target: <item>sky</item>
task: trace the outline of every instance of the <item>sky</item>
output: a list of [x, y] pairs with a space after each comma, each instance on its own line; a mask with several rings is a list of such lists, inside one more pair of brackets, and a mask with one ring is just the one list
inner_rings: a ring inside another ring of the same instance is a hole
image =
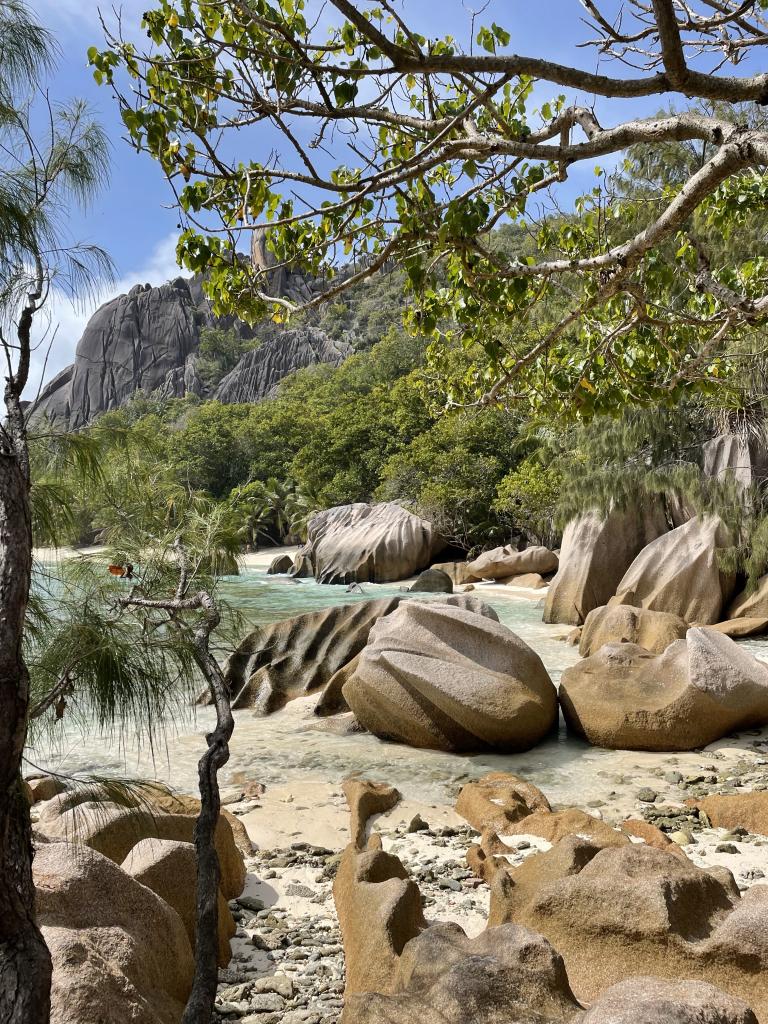
[[[109, 90], [94, 83], [86, 58], [87, 47], [103, 43], [99, 9], [110, 19], [113, 4], [119, 5], [126, 32], [138, 32], [142, 12], [153, 5], [150, 0], [29, 0], [30, 6], [57, 39], [61, 53], [58, 67], [47, 83], [53, 99], [83, 98], [89, 101], [108, 132], [112, 144], [110, 182], [86, 214], [74, 211], [69, 223], [72, 238], [106, 247], [116, 265], [118, 281], [101, 297], [102, 301], [124, 292], [137, 283], [159, 284], [178, 274], [174, 256], [177, 219], [171, 205], [171, 194], [160, 169], [148, 156], [135, 153], [122, 139], [123, 126]], [[578, 0], [488, 0], [400, 0], [401, 10], [411, 25], [427, 37], [453, 33], [459, 40], [468, 41], [472, 10], [483, 8], [475, 27], [495, 21], [511, 32], [511, 51], [529, 53], [595, 70], [595, 53], [575, 46], [591, 34], [581, 19], [585, 11]], [[42, 343], [36, 352], [27, 397], [33, 398], [42, 379], [47, 380], [73, 360], [75, 346], [95, 305], [75, 310], [58, 294], [51, 306], [52, 315], [46, 339], [55, 331], [54, 344]], [[569, 188], [572, 196], [595, 183], [590, 166], [573, 173]], [[609, 124], [630, 112], [626, 104], [612, 101]], [[249, 135], [246, 146], [270, 148], [274, 140]], [[655, 113], [656, 100], [649, 107], [631, 109], [635, 115]], [[591, 105], [593, 97], [569, 96]]]

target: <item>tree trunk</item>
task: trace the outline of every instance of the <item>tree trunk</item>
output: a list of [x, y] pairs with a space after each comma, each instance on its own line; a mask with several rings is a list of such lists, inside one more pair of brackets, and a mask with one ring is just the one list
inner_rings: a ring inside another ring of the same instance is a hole
[[29, 484], [23, 458], [10, 446], [0, 453], [0, 1024], [48, 1024], [50, 1013], [51, 958], [35, 920], [31, 833], [29, 807], [21, 783], [21, 763], [26, 737], [29, 696], [29, 679], [22, 652], [24, 623], [30, 588], [32, 539], [29, 504]]
[[218, 981], [218, 903], [221, 871], [214, 840], [220, 812], [220, 798], [217, 773], [229, 759], [229, 744], [234, 725], [229, 699], [219, 664], [208, 650], [208, 638], [220, 619], [209, 595], [202, 595], [206, 612], [205, 623], [196, 636], [196, 660], [208, 683], [217, 718], [216, 727], [206, 738], [208, 747], [198, 764], [201, 810], [195, 826], [194, 836], [197, 858], [197, 920], [195, 958], [195, 973], [193, 987], [182, 1018], [182, 1024], [209, 1024], [213, 1012]]

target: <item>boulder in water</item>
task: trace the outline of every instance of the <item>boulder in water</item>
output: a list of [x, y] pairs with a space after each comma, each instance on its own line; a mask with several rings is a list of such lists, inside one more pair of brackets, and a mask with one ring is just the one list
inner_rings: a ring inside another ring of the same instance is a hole
[[[391, 613], [404, 600], [418, 601], [403, 594], [387, 598], [332, 606], [260, 628], [245, 636], [225, 665], [225, 679], [235, 708], [255, 708], [259, 713], [268, 714], [280, 709], [289, 701], [324, 688], [336, 673], [354, 659], [367, 643], [371, 628], [381, 618]], [[445, 596], [447, 602], [476, 610], [480, 614], [495, 620], [496, 616], [492, 609], [474, 597]], [[346, 706], [336, 699], [318, 713], [346, 710]]]
[[358, 503], [336, 507], [316, 513], [310, 519], [308, 527], [308, 546], [317, 581], [326, 584], [348, 584], [354, 582], [386, 583], [406, 579], [426, 568], [444, 544], [429, 522], [414, 515], [394, 502], [377, 504]]
[[557, 715], [556, 691], [537, 653], [504, 626], [467, 609], [443, 603], [421, 603], [408, 601], [376, 624], [360, 657], [355, 671], [342, 688], [344, 698], [362, 726], [378, 736], [417, 747], [456, 751], [491, 749], [529, 750], [553, 728]]
[[268, 575], [285, 574], [290, 573], [294, 567], [294, 558], [287, 554], [283, 553], [273, 559], [267, 571]]
[[595, 745], [615, 749], [660, 750], [688, 750], [706, 745], [734, 731], [768, 723], [768, 668], [729, 638], [713, 629], [696, 627], [689, 629], [684, 640], [675, 641], [659, 656], [633, 644], [611, 644], [563, 673], [559, 694], [567, 726]]
[[453, 583], [449, 575], [442, 570], [432, 567], [421, 573], [409, 589], [411, 593], [418, 592], [425, 592], [453, 594]]

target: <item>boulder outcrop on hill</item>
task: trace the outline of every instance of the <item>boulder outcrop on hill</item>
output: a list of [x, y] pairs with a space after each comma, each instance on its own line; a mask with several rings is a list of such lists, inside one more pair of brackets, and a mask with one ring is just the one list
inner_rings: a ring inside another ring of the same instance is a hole
[[533, 573], [544, 574], [557, 571], [558, 566], [558, 556], [546, 547], [535, 546], [519, 551], [510, 544], [484, 552], [475, 559], [467, 563], [467, 572], [478, 579], [491, 579], [495, 580]]
[[128, 292], [104, 304], [91, 318], [77, 346], [74, 365], [60, 374], [45, 390], [35, 408], [35, 414], [44, 413], [52, 420], [76, 428], [88, 423], [98, 414], [118, 407], [138, 391], [149, 393], [166, 385], [167, 398], [187, 394], [187, 383], [194, 385], [193, 358], [199, 344], [200, 316], [190, 290], [189, 282], [181, 278], [160, 286], [137, 285]]
[[[264, 715], [278, 710], [290, 700], [324, 688], [337, 672], [354, 659], [364, 647], [374, 623], [397, 608], [402, 601], [419, 599], [398, 595], [388, 598], [333, 606], [282, 621], [256, 630], [246, 636], [229, 658], [225, 667], [225, 679], [235, 708], [252, 707]], [[479, 614], [496, 620], [496, 612], [475, 597], [459, 595], [446, 595], [444, 600], [451, 604], [475, 610]], [[343, 704], [330, 700], [319, 705], [318, 714], [346, 710]]]
[[333, 340], [323, 331], [312, 326], [285, 331], [267, 340], [260, 346], [246, 353], [232, 370], [220, 382], [214, 395], [217, 400], [227, 404], [255, 402], [272, 395], [282, 379], [296, 370], [323, 363], [338, 365], [354, 351], [346, 342]]
[[689, 628], [685, 639], [675, 641], [659, 656], [633, 644], [610, 644], [563, 673], [558, 696], [568, 726], [595, 745], [614, 749], [685, 750], [703, 746], [734, 731], [768, 723], [768, 668], [723, 634], [710, 628]]
[[613, 511], [603, 518], [595, 511], [571, 521], [566, 527], [559, 557], [559, 568], [545, 597], [544, 622], [581, 625], [590, 611], [606, 604], [616, 591], [616, 587], [637, 554], [649, 543], [666, 532], [667, 527], [661, 503], [654, 503], [642, 513], [635, 509], [625, 512]]
[[584, 658], [593, 655], [602, 647], [611, 643], [629, 643], [640, 646], [653, 653], [661, 653], [675, 640], [684, 638], [689, 627], [680, 617], [664, 612], [656, 612], [631, 606], [610, 604], [591, 611], [584, 622], [579, 642], [579, 652]]
[[723, 609], [731, 594], [734, 581], [720, 569], [718, 554], [732, 543], [727, 529], [719, 518], [711, 516], [703, 519], [696, 518], [651, 542], [639, 553], [616, 587], [617, 602], [676, 615], [688, 623], [701, 625], [720, 622]]
[[417, 747], [456, 751], [491, 749], [529, 750], [553, 728], [557, 714], [556, 691], [538, 655], [505, 626], [474, 612], [444, 603], [407, 602], [374, 626], [354, 672], [343, 686], [343, 696], [360, 724], [379, 737]]
[[149, 888], [141, 884], [105, 856], [82, 845], [51, 841], [37, 846], [33, 866], [38, 921], [53, 959], [51, 1024], [178, 1024], [191, 987], [194, 968], [189, 938], [178, 913]]
[[261, 337], [264, 343], [248, 352], [220, 383], [214, 396], [223, 402], [253, 402], [270, 395], [283, 377], [299, 368], [321, 363], [337, 365], [353, 351], [345, 341], [335, 341], [317, 327], [286, 330], [269, 323], [251, 327], [233, 318], [214, 318], [202, 289], [202, 279], [198, 276], [188, 279], [181, 277], [160, 286], [137, 285], [128, 292], [103, 304], [90, 319], [76, 349], [74, 363], [57, 374], [42, 391], [31, 412], [33, 416], [45, 416], [60, 425], [77, 428], [91, 422], [99, 414], [119, 407], [138, 392], [168, 399], [190, 395], [210, 397], [210, 391], [198, 376], [197, 357], [201, 329], [212, 326], [236, 330], [242, 338]]
[[329, 584], [348, 584], [354, 582], [386, 583], [409, 578], [427, 567], [444, 544], [429, 522], [412, 514], [393, 501], [379, 504], [357, 503], [336, 507], [316, 513], [309, 519], [307, 548], [317, 582]]

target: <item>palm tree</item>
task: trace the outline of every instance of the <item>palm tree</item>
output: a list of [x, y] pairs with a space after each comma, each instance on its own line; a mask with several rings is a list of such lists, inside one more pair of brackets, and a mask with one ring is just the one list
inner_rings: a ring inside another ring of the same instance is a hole
[[0, 342], [5, 358], [5, 420], [0, 437], [0, 1020], [9, 1024], [47, 1024], [50, 1012], [51, 959], [35, 920], [30, 813], [22, 790], [20, 769], [26, 740], [30, 705], [29, 675], [24, 656], [24, 632], [30, 593], [32, 553], [28, 427], [21, 399], [29, 380], [33, 327], [42, 315], [54, 285], [74, 300], [95, 287], [97, 279], [111, 276], [111, 262], [104, 251], [95, 246], [67, 244], [63, 221], [71, 204], [86, 205], [103, 182], [109, 162], [106, 135], [81, 102], [59, 107], [49, 102], [37, 83], [53, 63], [56, 48], [49, 33], [35, 22], [23, 0], [0, 0]]
[[272, 536], [286, 544], [292, 537], [305, 538], [307, 521], [316, 506], [314, 498], [291, 478], [281, 481], [273, 477], [262, 481], [253, 481], [234, 489], [229, 498], [244, 521], [242, 528], [254, 544], [258, 536]]

